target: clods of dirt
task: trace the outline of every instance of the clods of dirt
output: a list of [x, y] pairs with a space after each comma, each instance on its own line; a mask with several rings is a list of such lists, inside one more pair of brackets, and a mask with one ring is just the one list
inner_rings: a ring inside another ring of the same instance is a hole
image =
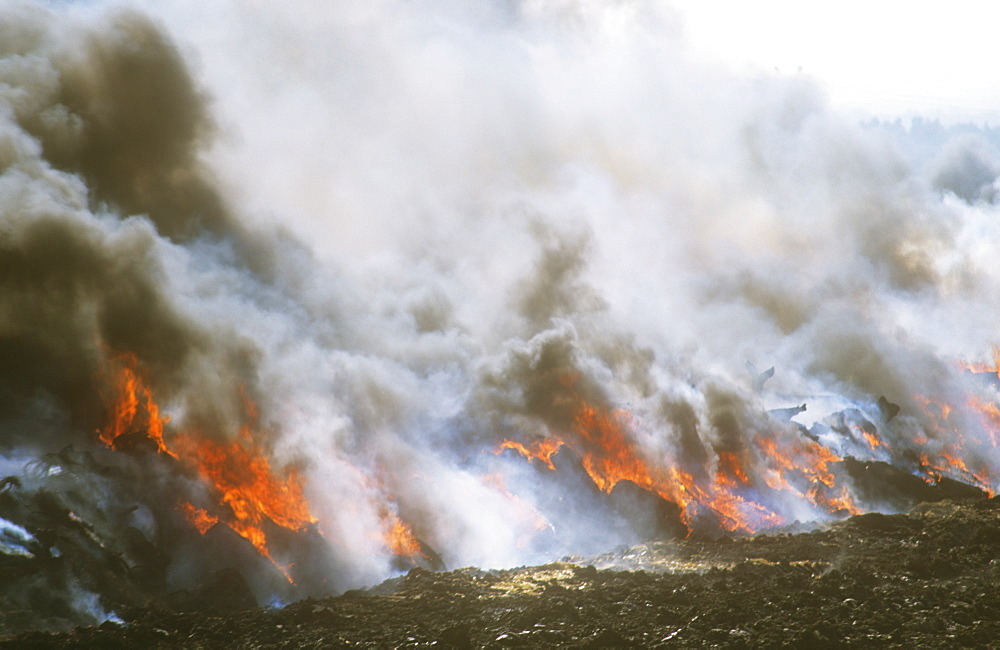
[[122, 613], [123, 622], [59, 633], [27, 633], [0, 641], [0, 647], [203, 648], [326, 647], [545, 648], [710, 647], [759, 648], [790, 647], [987, 647], [1000, 637], [1000, 498], [924, 503], [901, 515], [865, 514], [808, 532], [768, 534], [736, 539], [692, 539], [646, 544], [587, 559], [571, 557], [548, 565], [499, 571], [472, 569], [436, 573], [418, 568], [370, 589], [351, 591], [334, 598], [301, 601], [280, 609], [250, 609], [226, 615], [204, 610], [181, 612], [147, 607]]

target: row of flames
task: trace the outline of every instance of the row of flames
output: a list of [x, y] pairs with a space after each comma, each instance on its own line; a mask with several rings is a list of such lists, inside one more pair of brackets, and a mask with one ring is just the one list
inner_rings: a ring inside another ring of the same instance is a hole
[[[564, 449], [570, 452], [599, 490], [609, 494], [623, 480], [676, 505], [682, 521], [689, 531], [707, 520], [732, 533], [750, 533], [787, 523], [789, 515], [780, 504], [794, 503], [799, 513], [803, 504], [815, 512], [844, 516], [863, 512], [834, 465], [844, 459], [829, 448], [791, 428], [752, 433], [753, 445], [737, 450], [717, 450], [707, 466], [697, 467], [670, 456], [654, 464], [640, 443], [647, 435], [636, 417], [624, 409], [598, 407], [586, 401], [574, 390], [575, 376], [562, 377], [571, 424], [533, 441], [504, 440], [494, 451], [512, 450], [549, 471], [557, 471], [554, 457]], [[162, 414], [133, 354], [114, 356], [110, 423], [97, 433], [108, 447], [119, 447], [128, 436], [138, 435], [152, 442], [158, 453], [167, 455], [197, 473], [217, 498], [207, 510], [183, 501], [177, 508], [202, 535], [221, 522], [246, 539], [290, 579], [289, 567], [280, 564], [271, 556], [267, 531], [268, 522], [292, 531], [302, 531], [317, 523], [303, 494], [303, 478], [293, 466], [276, 472], [260, 442], [256, 404], [243, 396], [249, 423], [231, 438], [208, 437], [196, 431], [171, 431], [169, 446], [163, 435], [170, 418]], [[992, 482], [985, 467], [970, 468], [963, 459], [966, 433], [950, 405], [915, 395], [927, 423], [926, 432], [911, 442], [930, 451], [895, 455], [888, 442], [864, 424], [851, 424], [852, 435], [870, 454], [870, 460], [889, 457], [933, 484], [947, 477], [977, 486], [992, 495]], [[381, 542], [386, 554], [415, 561], [426, 556], [410, 525], [403, 520], [394, 499], [387, 494], [375, 507], [381, 522]], [[502, 474], [485, 475], [482, 482], [505, 498], [523, 517], [527, 533], [518, 539], [518, 546], [527, 545], [529, 536], [552, 526], [532, 505], [508, 491]], [[974, 395], [964, 404], [979, 420], [987, 440], [975, 442], [996, 449], [1000, 444], [1000, 411], [996, 404]], [[1000, 372], [1000, 351], [993, 366], [965, 366], [970, 372]]]
[[[834, 470], [834, 464], [845, 460], [826, 446], [801, 434], [799, 429], [753, 433], [753, 446], [735, 451], [717, 450], [711, 467], [700, 467], [688, 472], [680, 467], [691, 465], [670, 457], [661, 465], [652, 465], [636, 443], [642, 436], [641, 422], [624, 409], [598, 408], [587, 402], [572, 388], [578, 378], [569, 373], [561, 379], [572, 416], [571, 425], [546, 437], [527, 443], [506, 439], [499, 445], [496, 454], [509, 449], [555, 472], [554, 456], [563, 448], [569, 448], [597, 487], [607, 494], [624, 480], [679, 506], [681, 519], [691, 533], [696, 522], [708, 516], [724, 530], [735, 533], [751, 533], [787, 523], [789, 516], [763, 504], [809, 504], [817, 514], [826, 513], [843, 516], [863, 513], [847, 484]], [[974, 395], [966, 399], [967, 412], [977, 415], [979, 426], [963, 426], [952, 406], [918, 395], [913, 399], [921, 408], [928, 430], [912, 441], [919, 447], [934, 451], [921, 451], [913, 462], [911, 453], [894, 454], [888, 442], [862, 424], [849, 424], [863, 447], [853, 451], [858, 460], [878, 460], [880, 454], [900, 466], [910, 466], [914, 473], [933, 486], [945, 477], [975, 486], [992, 497], [993, 483], [985, 466], [971, 468], [964, 459], [968, 436], [981, 432], [986, 439], [974, 441], [980, 450], [987, 448], [994, 452], [1000, 445], [1000, 410], [995, 403]], [[994, 364], [962, 365], [968, 372], [1000, 374], [1000, 350], [996, 350]]]
[[[554, 456], [564, 447], [571, 450], [595, 485], [607, 494], [624, 480], [679, 506], [681, 520], [690, 532], [699, 520], [709, 517], [728, 532], [749, 533], [786, 523], [785, 517], [752, 497], [760, 494], [761, 488], [787, 491], [827, 511], [857, 514], [861, 512], [844, 486], [837, 486], [829, 464], [843, 460], [821, 444], [805, 439], [797, 439], [781, 444], [777, 438], [760, 435], [753, 436], [757, 447], [763, 453], [759, 459], [750, 458], [748, 452], [719, 451], [711, 471], [685, 471], [675, 458], [662, 465], [652, 465], [634, 441], [640, 439], [641, 423], [625, 409], [602, 409], [589, 404], [572, 389], [576, 377], [566, 376], [562, 382], [566, 388], [568, 405], [573, 415], [571, 426], [548, 437], [527, 444], [507, 439], [500, 444], [497, 453], [509, 448], [555, 472]], [[762, 460], [767, 464], [760, 486], [747, 470]]]

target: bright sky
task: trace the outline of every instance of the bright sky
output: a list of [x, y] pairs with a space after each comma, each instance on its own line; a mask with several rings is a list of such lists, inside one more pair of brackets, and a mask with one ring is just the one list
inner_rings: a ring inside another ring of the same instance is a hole
[[1000, 53], [997, 46], [1000, 23], [1000, 3], [987, 0], [951, 0], [947, 2], [903, 2], [896, 0], [842, 0], [820, 3], [786, 0], [674, 0], [674, 4], [684, 18], [688, 38], [698, 50], [736, 65], [792, 73], [800, 70], [822, 80], [835, 106], [863, 110], [881, 116], [921, 114], [949, 119], [972, 119], [1000, 124]]

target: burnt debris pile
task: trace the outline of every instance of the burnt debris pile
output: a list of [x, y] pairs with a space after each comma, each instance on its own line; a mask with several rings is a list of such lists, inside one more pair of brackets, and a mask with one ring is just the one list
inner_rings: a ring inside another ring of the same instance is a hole
[[[759, 574], [804, 602], [847, 611], [894, 601], [903, 582], [949, 581], [944, 594], [971, 607], [947, 620], [975, 634], [981, 603], [970, 567], [983, 570], [1000, 467], [999, 265], [1000, 131], [987, 126], [849, 121], [830, 107], [819, 84], [804, 75], [743, 77], [687, 53], [671, 12], [658, 2], [414, 2], [256, 3], [221, 0], [203, 8], [167, 0], [139, 11], [116, 0], [76, 3], [0, 2], [0, 635], [94, 624], [121, 636], [159, 628], [166, 644], [245, 619], [211, 616], [382, 587], [260, 615], [285, 631], [296, 616], [358, 636], [347, 607], [443, 608], [458, 587], [502, 608], [504, 625], [425, 630], [454, 645], [532, 641], [551, 643], [653, 643], [634, 628], [586, 622], [564, 634], [550, 626], [592, 596], [682, 642], [690, 630], [741, 639], [749, 621], [727, 628], [683, 590], [717, 589]], [[547, 562], [637, 548], [636, 566], [670, 564], [650, 549], [764, 549], [777, 541], [813, 549], [797, 563], [756, 550], [690, 575], [597, 574]], [[835, 546], [864, 565], [891, 540], [899, 565], [871, 584], [833, 556]], [[893, 622], [865, 633], [924, 638]], [[947, 537], [969, 555], [955, 562], [938, 553]], [[914, 508], [962, 502], [950, 516]], [[905, 592], [922, 613], [939, 602]], [[832, 641], [845, 630], [802, 630]], [[634, 585], [635, 599], [601, 590]], [[530, 579], [500, 569], [534, 565]], [[382, 642], [403, 643], [390, 625]], [[910, 546], [931, 554], [920, 566]]]

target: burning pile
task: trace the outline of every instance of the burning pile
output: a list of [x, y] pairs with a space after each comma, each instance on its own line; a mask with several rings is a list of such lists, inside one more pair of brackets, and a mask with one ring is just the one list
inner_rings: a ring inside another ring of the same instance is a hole
[[[250, 425], [242, 427], [237, 439], [221, 442], [190, 434], [177, 436], [173, 444], [182, 452], [182, 456], [170, 450], [163, 441], [163, 425], [169, 422], [169, 417], [161, 417], [151, 392], [137, 371], [137, 361], [133, 354], [122, 357], [118, 383], [119, 395], [112, 408], [113, 420], [100, 434], [101, 441], [112, 447], [120, 446], [119, 439], [127, 433], [145, 437], [154, 443], [157, 451], [187, 464], [198, 473], [215, 494], [218, 505], [225, 507], [225, 523], [248, 541], [265, 557], [272, 559], [262, 525], [265, 520], [292, 531], [301, 531], [317, 521], [310, 513], [302, 491], [301, 478], [294, 469], [289, 470], [287, 478], [279, 479], [272, 471], [269, 462]], [[188, 521], [203, 534], [220, 518], [183, 500], [178, 507]], [[253, 402], [247, 401], [247, 410], [251, 419], [256, 419], [256, 408]]]
[[[999, 161], [989, 147], [994, 130], [845, 125], [805, 79], [766, 78], [753, 85], [688, 60], [662, 37], [658, 9], [641, 20], [618, 5], [575, 15], [525, 2], [497, 14], [443, 10], [433, 18], [407, 3], [345, 3], [312, 21], [280, 9], [218, 3], [219, 20], [205, 21], [168, 2], [154, 18], [112, 6], [57, 8], [26, 0], [0, 6], [0, 478], [0, 630], [102, 621], [130, 603], [153, 601], [176, 607], [270, 604], [367, 585], [414, 567], [513, 566], [665, 537], [743, 535], [794, 523], [906, 508], [929, 486], [994, 492], [1000, 470], [1000, 351], [986, 362], [1000, 310], [981, 299], [1000, 290], [995, 255]], [[314, 34], [294, 40], [306, 55], [292, 58], [282, 34]], [[775, 367], [746, 373], [747, 359]], [[227, 28], [201, 39], [204, 24]]]
[[[996, 404], [995, 394], [985, 403], [974, 376], [964, 377], [970, 397], [956, 406], [934, 404], [917, 394], [912, 401], [914, 412], [922, 416], [917, 436], [907, 442], [906, 430], [892, 423], [901, 408], [880, 397], [873, 419], [855, 408], [839, 411], [809, 428], [783, 418], [787, 410], [767, 413], [740, 448], [699, 449], [697, 454], [658, 456], [642, 447], [656, 439], [629, 411], [592, 405], [573, 387], [581, 380], [576, 373], [559, 372], [554, 383], [558, 385], [549, 406], [561, 411], [562, 423], [550, 423], [550, 436], [526, 442], [508, 439], [500, 443], [495, 453], [512, 450], [552, 472], [558, 470], [554, 460], [566, 448], [601, 492], [610, 493], [623, 480], [676, 505], [686, 530], [717, 527], [730, 533], [751, 533], [801, 520], [852, 515], [884, 507], [875, 496], [859, 503], [843, 458], [864, 462], [873, 461], [907, 469], [933, 486], [945, 478], [974, 486], [992, 496], [995, 481], [989, 478], [987, 460], [995, 454], [997, 432], [982, 404]], [[973, 469], [962, 458], [968, 448]], [[977, 414], [983, 416], [979, 427], [973, 425]], [[908, 428], [915, 424], [910, 420], [897, 425]], [[882, 437], [897, 441], [893, 449]], [[791, 410], [801, 413], [805, 406]]]
[[[110, 447], [118, 449], [150, 441], [157, 451], [178, 461], [185, 471], [196, 473], [208, 489], [214, 514], [187, 501], [179, 501], [177, 508], [187, 521], [203, 535], [220, 521], [251, 543], [260, 554], [275, 563], [289, 581], [294, 582], [288, 567], [277, 563], [272, 556], [265, 525], [272, 524], [293, 532], [302, 532], [318, 521], [311, 513], [303, 493], [303, 479], [294, 467], [278, 472], [273, 470], [268, 456], [260, 441], [265, 436], [256, 425], [258, 414], [256, 404], [243, 395], [249, 424], [241, 427], [238, 436], [216, 440], [195, 432], [177, 432], [171, 439], [172, 452], [164, 440], [164, 427], [171, 419], [163, 416], [138, 368], [138, 361], [133, 354], [125, 354], [115, 359], [118, 370], [116, 380], [117, 396], [111, 403], [112, 421], [99, 434], [99, 439]], [[415, 558], [424, 556], [420, 546], [407, 525], [385, 505], [380, 507], [387, 524], [383, 544], [394, 557]]]

